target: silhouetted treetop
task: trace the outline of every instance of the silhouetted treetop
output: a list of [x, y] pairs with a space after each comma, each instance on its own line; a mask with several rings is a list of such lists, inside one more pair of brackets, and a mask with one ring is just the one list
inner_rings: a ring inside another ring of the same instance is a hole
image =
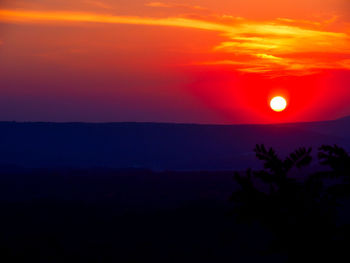
[[331, 167], [335, 173], [335, 176], [340, 176], [340, 173], [345, 176], [349, 176], [350, 168], [350, 158], [347, 152], [342, 148], [336, 145], [332, 146], [326, 145], [324, 145], [319, 148], [318, 157], [320, 161], [321, 164], [324, 165]]
[[298, 149], [293, 152], [284, 160], [280, 159], [276, 153], [272, 148], [267, 149], [262, 143], [261, 145], [257, 144], [254, 150], [258, 159], [264, 161], [264, 168], [269, 170], [272, 174], [282, 176], [284, 177], [293, 167], [301, 168], [310, 164], [312, 160], [311, 151], [312, 153], [312, 148], [308, 148], [302, 147]]
[[294, 152], [289, 155], [284, 162], [284, 164], [287, 170], [289, 170], [293, 167], [301, 168], [310, 164], [312, 160], [311, 151], [312, 153], [312, 148], [310, 148], [306, 149], [305, 147], [301, 147]]
[[[276, 153], [274, 149], [267, 148], [262, 144], [256, 146], [254, 150], [258, 159], [263, 161], [264, 169], [256, 171], [248, 169], [245, 175], [239, 173], [235, 173], [235, 179], [241, 187], [238, 191], [234, 192], [231, 198], [234, 204], [236, 214], [238, 219], [244, 222], [257, 222], [271, 230], [276, 237], [270, 251], [278, 252], [285, 251], [288, 256], [288, 262], [296, 262], [305, 255], [314, 261], [324, 259], [333, 261], [334, 253], [341, 242], [346, 243], [344, 239], [350, 241], [350, 228], [339, 224], [337, 220], [339, 206], [345, 198], [350, 198], [350, 185], [349, 181], [339, 179], [348, 179], [350, 175], [350, 156], [344, 149], [336, 145], [332, 146], [324, 145], [319, 148], [318, 157], [320, 164], [331, 167], [332, 171], [318, 171], [304, 176], [301, 181], [288, 176], [292, 168], [304, 168], [312, 163], [312, 148], [301, 147], [292, 152], [283, 160]], [[326, 178], [335, 179], [330, 181], [325, 181]], [[345, 235], [344, 229], [348, 229]]]

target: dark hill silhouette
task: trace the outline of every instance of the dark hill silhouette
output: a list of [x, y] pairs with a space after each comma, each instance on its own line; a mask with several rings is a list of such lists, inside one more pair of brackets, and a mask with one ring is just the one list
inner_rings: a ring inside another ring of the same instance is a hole
[[323, 144], [338, 144], [348, 149], [350, 148], [350, 140], [347, 136], [350, 131], [350, 118], [338, 119], [340, 120], [322, 122], [269, 125], [206, 125], [184, 124], [150, 123], [106, 123], [102, 124], [80, 123], [32, 123], [0, 122], [0, 166], [13, 165], [23, 167], [46, 168], [69, 167], [84, 168], [99, 167], [122, 168], [144, 168], [164, 170], [168, 169], [209, 170], [242, 169], [259, 165], [252, 150], [257, 142], [272, 146], [283, 155], [299, 146], [312, 147], [317, 147]]

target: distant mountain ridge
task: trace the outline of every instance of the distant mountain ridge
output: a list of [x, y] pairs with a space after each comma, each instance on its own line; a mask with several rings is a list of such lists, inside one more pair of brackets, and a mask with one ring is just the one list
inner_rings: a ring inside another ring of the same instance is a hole
[[263, 143], [268, 146], [273, 146], [280, 152], [284, 154], [299, 146], [307, 146], [318, 147], [323, 144], [338, 144], [350, 150], [350, 117], [332, 121], [260, 125], [212, 125], [190, 124], [150, 123], [52, 123], [38, 122], [34, 123], [8, 122], [0, 122], [0, 166], [13, 165], [24, 167], [35, 168], [69, 167], [76, 168], [107, 167], [112, 168], [146, 168], [158, 170], [219, 170], [242, 169], [258, 165], [252, 151], [256, 143]]

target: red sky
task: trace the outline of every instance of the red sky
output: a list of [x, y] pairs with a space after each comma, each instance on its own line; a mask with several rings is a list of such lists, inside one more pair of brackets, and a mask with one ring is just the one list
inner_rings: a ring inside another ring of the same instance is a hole
[[[137, 0], [73, 0], [3, 0], [0, 4], [0, 120], [33, 121], [91, 121], [95, 122], [118, 121], [192, 122], [199, 123], [268, 123], [333, 119], [350, 114], [350, 0], [226, 0], [222, 1], [206, 0], [168, 1], [164, 2]], [[287, 111], [276, 113], [269, 108], [269, 100], [275, 95], [284, 95], [288, 101]]]

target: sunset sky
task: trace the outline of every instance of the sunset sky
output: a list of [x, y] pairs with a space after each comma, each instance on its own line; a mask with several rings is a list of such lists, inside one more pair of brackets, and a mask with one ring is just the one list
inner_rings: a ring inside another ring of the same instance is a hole
[[[200, 123], [271, 123], [335, 119], [350, 114], [350, 0], [185, 0], [164, 1], [128, 0], [1, 0], [0, 5], [0, 121], [84, 121], [95, 122], [130, 121]], [[269, 102], [273, 96], [284, 96], [289, 104], [285, 111], [277, 113], [270, 109]]]

